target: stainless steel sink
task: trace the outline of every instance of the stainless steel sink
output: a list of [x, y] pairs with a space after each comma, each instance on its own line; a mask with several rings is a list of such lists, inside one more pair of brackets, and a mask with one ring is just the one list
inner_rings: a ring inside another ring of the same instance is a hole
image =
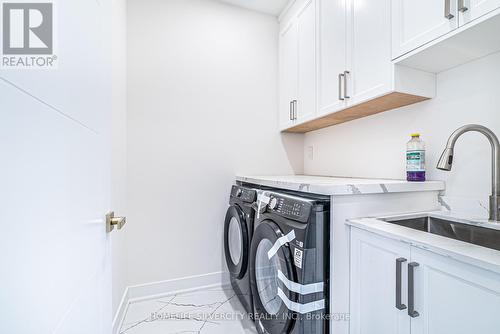
[[381, 220], [394, 224], [429, 233], [485, 247], [496, 250], [500, 250], [500, 230], [482, 227], [429, 216], [420, 216], [422, 217], [402, 218], [381, 218]]

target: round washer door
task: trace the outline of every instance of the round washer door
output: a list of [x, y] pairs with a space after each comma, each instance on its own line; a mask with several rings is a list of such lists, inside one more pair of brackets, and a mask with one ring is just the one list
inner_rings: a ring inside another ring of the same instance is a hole
[[284, 295], [288, 300], [296, 302], [297, 298], [296, 294], [289, 291], [280, 284], [279, 274], [280, 272], [290, 279], [294, 279], [293, 262], [290, 249], [287, 245], [280, 247], [276, 254], [270, 258], [268, 253], [277, 241], [283, 234], [277, 224], [269, 220], [264, 220], [257, 228], [253, 236], [250, 254], [250, 272], [251, 286], [254, 302], [254, 307], [258, 322], [262, 325], [267, 333], [276, 334], [289, 333], [293, 327], [296, 318], [296, 314], [288, 309], [279, 294]]
[[225, 219], [224, 232], [224, 245], [226, 261], [229, 270], [232, 276], [241, 280], [247, 271], [248, 263], [249, 247], [250, 249], [248, 228], [246, 219], [241, 209], [237, 206], [232, 205], [228, 208]]

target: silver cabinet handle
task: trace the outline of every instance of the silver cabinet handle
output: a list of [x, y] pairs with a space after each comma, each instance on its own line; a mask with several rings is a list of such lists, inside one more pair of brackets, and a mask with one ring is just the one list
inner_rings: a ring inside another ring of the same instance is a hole
[[349, 99], [350, 97], [347, 93], [347, 75], [350, 74], [350, 71], [344, 71], [344, 97], [345, 99]]
[[415, 309], [415, 281], [414, 283], [415, 269], [420, 265], [416, 262], [412, 262], [408, 264], [408, 315], [413, 318], [417, 318], [420, 314]]
[[342, 84], [343, 80], [342, 79], [345, 75], [341, 73], [338, 76], [338, 99], [342, 101], [343, 100], [345, 100], [343, 96], [342, 95]]
[[451, 0], [444, 0], [445, 2], [445, 12], [444, 17], [449, 20], [450, 20], [455, 17], [454, 16], [451, 12]]
[[407, 306], [406, 305], [402, 303], [402, 295], [401, 297], [402, 291], [402, 264], [406, 262], [408, 260], [404, 258], [399, 258], [397, 259], [396, 260], [396, 308], [399, 310], [403, 310], [407, 308]]
[[293, 113], [292, 112], [293, 117], [293, 120], [297, 120], [297, 100], [293, 100], [293, 109], [292, 107]]
[[459, 0], [458, 3], [458, 10], [463, 13], [464, 11], [465, 13], [468, 9], [468, 8], [465, 4], [465, 0]]
[[293, 120], [293, 101], [290, 101], [289, 110], [289, 119], [292, 120]]

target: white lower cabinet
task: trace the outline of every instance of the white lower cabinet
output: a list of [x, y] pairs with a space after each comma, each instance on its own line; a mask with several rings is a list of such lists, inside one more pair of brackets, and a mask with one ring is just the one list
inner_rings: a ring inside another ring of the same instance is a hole
[[411, 334], [469, 334], [473, 333], [490, 334], [500, 333], [500, 317], [498, 313], [500, 309], [500, 275], [482, 269], [468, 264], [462, 263], [428, 251], [412, 248], [411, 253], [411, 261], [419, 264], [415, 269], [415, 309], [420, 315], [411, 320]]
[[[407, 243], [394, 240], [352, 227], [351, 232], [351, 296], [350, 307], [351, 317], [350, 334], [469, 334], [473, 333], [496, 334], [500, 332], [500, 318], [497, 313], [500, 308], [500, 275], [469, 264], [460, 262], [438, 254], [412, 246]], [[398, 291], [402, 292], [400, 299]]]
[[[401, 310], [395, 307], [397, 291], [396, 275], [397, 267], [401, 268], [402, 276], [406, 276], [406, 265], [410, 257], [410, 246], [401, 243], [382, 238], [374, 234], [357, 229], [352, 229], [351, 238], [351, 255], [350, 334], [410, 334], [410, 320], [405, 309]], [[406, 288], [406, 280], [401, 279], [401, 303], [406, 305], [406, 295], [402, 293]]]

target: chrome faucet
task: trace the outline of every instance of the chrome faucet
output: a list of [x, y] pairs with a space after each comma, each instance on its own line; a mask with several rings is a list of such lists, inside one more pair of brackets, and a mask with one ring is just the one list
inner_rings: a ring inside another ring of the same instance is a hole
[[452, 169], [454, 150], [456, 142], [461, 135], [467, 132], [473, 131], [481, 133], [487, 137], [492, 147], [492, 194], [490, 197], [489, 220], [491, 221], [500, 223], [500, 153], [500, 144], [496, 135], [489, 129], [483, 126], [471, 124], [461, 127], [454, 132], [453, 132], [448, 141], [445, 149], [441, 156], [437, 165], [437, 168], [441, 170], [448, 171]]

